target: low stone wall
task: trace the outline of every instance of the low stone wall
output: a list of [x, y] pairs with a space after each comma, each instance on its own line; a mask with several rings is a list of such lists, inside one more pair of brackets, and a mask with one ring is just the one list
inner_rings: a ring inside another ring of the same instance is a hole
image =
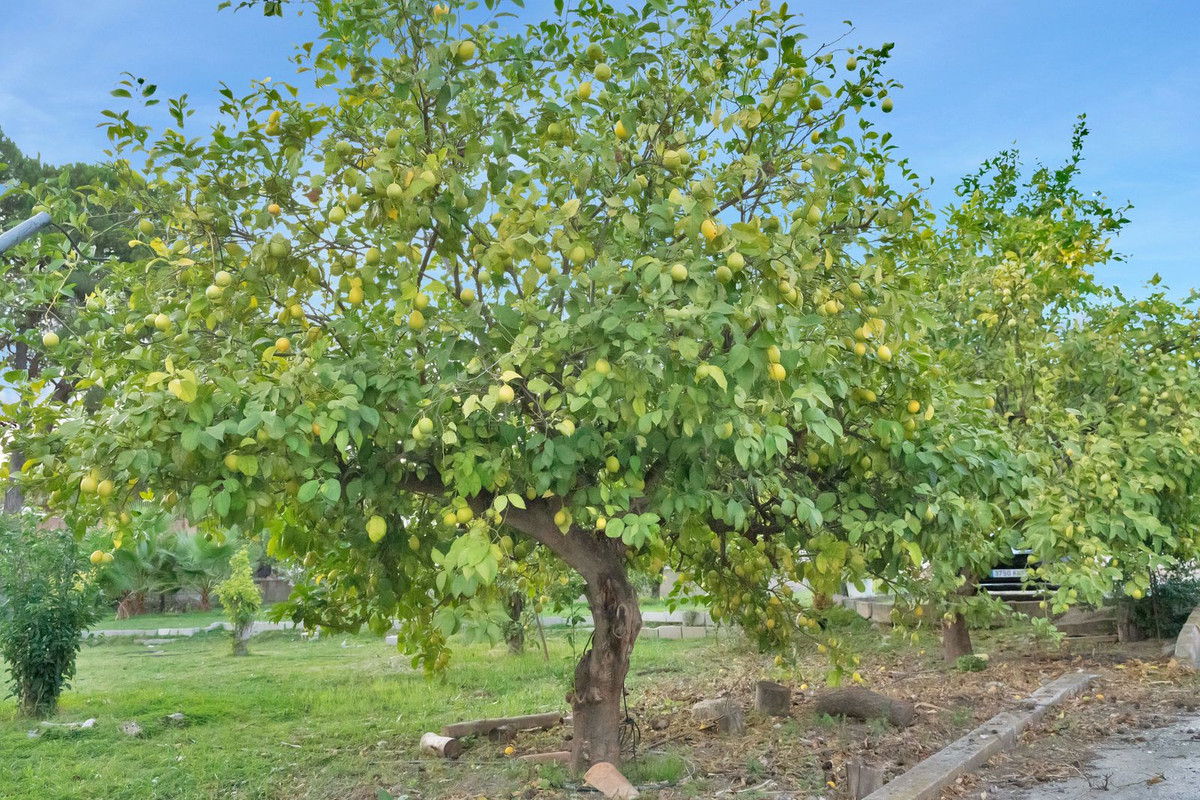
[[272, 576], [261, 578], [254, 578], [255, 582], [259, 589], [264, 603], [269, 604], [286, 601], [291, 593], [293, 586], [288, 579]]

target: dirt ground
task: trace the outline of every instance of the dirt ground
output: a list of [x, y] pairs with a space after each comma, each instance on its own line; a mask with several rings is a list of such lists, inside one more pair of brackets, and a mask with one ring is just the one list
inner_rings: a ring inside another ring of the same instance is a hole
[[[1080, 652], [1039, 642], [1019, 629], [1001, 629], [977, 635], [977, 652], [991, 653], [986, 670], [962, 673], [942, 663], [935, 639], [924, 640], [929, 649], [897, 644], [900, 636], [866, 628], [860, 669], [867, 688], [916, 704], [918, 721], [907, 729], [894, 729], [882, 720], [859, 722], [815, 714], [819, 660], [801, 661], [783, 675], [768, 658], [738, 645], [699, 656], [694, 670], [630, 676], [629, 712], [641, 732], [636, 761], [625, 766], [644, 796], [668, 800], [729, 795], [741, 798], [847, 798], [846, 763], [856, 757], [884, 768], [890, 780], [997, 713], [1007, 709], [1045, 683], [1065, 673], [1083, 670], [1101, 675], [1087, 695], [1070, 701], [1026, 734], [1020, 747], [946, 792], [945, 800], [986, 797], [987, 787], [1050, 780], [1077, 770], [1077, 755], [1084, 746], [1114, 732], [1139, 730], [1169, 724], [1180, 710], [1200, 706], [1200, 681], [1162, 655], [1162, 642], [1093, 645]], [[556, 766], [531, 769], [511, 762], [502, 782], [493, 771], [479, 769], [446, 787], [455, 798], [557, 798], [581, 796], [586, 789]], [[698, 700], [728, 695], [746, 711], [747, 729], [743, 735], [725, 736], [696, 722], [689, 709]], [[765, 717], [752, 711], [755, 682], [763, 678], [777, 679], [793, 688], [792, 714], [786, 718]], [[518, 737], [521, 753], [570, 749], [569, 728]], [[462, 761], [504, 759], [502, 744], [478, 743]]]
[[1083, 776], [1093, 746], [1113, 738], [1133, 743], [1144, 742], [1147, 732], [1173, 724], [1180, 716], [1200, 709], [1200, 682], [1195, 673], [1180, 670], [1169, 656], [1162, 654], [1164, 642], [1153, 641], [1127, 645], [1112, 645], [1079, 661], [1084, 668], [1102, 675], [1087, 693], [1064, 703], [1057, 711], [1026, 731], [1015, 749], [994, 757], [981, 771], [961, 779], [956, 786], [943, 793], [943, 800], [961, 800], [994, 797], [1009, 789], [1027, 788], [1050, 782]]

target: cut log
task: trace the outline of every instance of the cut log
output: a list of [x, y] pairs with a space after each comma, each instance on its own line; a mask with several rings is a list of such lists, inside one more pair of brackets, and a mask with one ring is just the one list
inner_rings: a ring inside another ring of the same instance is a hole
[[423, 754], [432, 755], [456, 760], [462, 753], [462, 744], [458, 739], [441, 735], [431, 732], [426, 732], [420, 740], [420, 749]]
[[850, 687], [823, 691], [817, 695], [815, 707], [816, 712], [837, 716], [842, 715], [866, 721], [878, 718], [883, 718], [896, 727], [907, 727], [913, 723], [915, 716], [915, 708], [913, 704], [902, 700], [895, 700], [886, 696], [863, 688]]
[[861, 800], [884, 785], [884, 769], [879, 766], [866, 764], [860, 757], [854, 757], [847, 764], [847, 786], [850, 797], [854, 800]]
[[715, 723], [719, 733], [739, 735], [745, 731], [745, 723], [741, 707], [729, 697], [702, 700], [692, 706], [692, 713], [698, 721], [704, 723]]
[[755, 703], [755, 709], [761, 713], [774, 716], [789, 716], [791, 711], [791, 689], [783, 685], [772, 681], [763, 680], [758, 682], [756, 686]]
[[547, 713], [506, 718], [488, 719], [460, 722], [444, 726], [441, 731], [443, 736], [462, 737], [473, 735], [483, 735], [501, 727], [508, 726], [515, 731], [543, 729], [553, 727], [561, 723], [563, 719], [563, 714], [559, 712], [549, 712]]
[[519, 756], [518, 760], [528, 763], [536, 764], [553, 763], [557, 763], [568, 764], [571, 758], [571, 751], [552, 751], [554, 752], [538, 753]]
[[638, 791], [615, 766], [607, 762], [597, 762], [584, 775], [585, 782], [599, 791], [607, 798], [611, 800], [625, 800], [639, 797]]

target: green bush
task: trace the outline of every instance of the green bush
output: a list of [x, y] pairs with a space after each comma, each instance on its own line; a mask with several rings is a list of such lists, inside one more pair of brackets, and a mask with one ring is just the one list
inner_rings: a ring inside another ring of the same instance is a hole
[[961, 672], [975, 672], [987, 670], [988, 665], [988, 660], [971, 654], [958, 657], [955, 662], [955, 668]]
[[233, 652], [234, 656], [247, 655], [246, 635], [262, 602], [261, 594], [254, 580], [248, 551], [242, 548], [230, 560], [230, 576], [216, 586], [215, 591], [233, 627]]
[[81, 633], [98, 618], [99, 595], [88, 571], [87, 561], [70, 531], [44, 529], [30, 516], [1, 515], [0, 520], [0, 654], [7, 665], [11, 695], [17, 697], [21, 712], [30, 716], [47, 716], [53, 713], [60, 695], [75, 674], [75, 660], [82, 641]]
[[1157, 638], [1176, 638], [1190, 613], [1200, 604], [1200, 578], [1196, 577], [1197, 563], [1183, 564], [1174, 570], [1163, 575], [1154, 576], [1149, 594], [1141, 599], [1125, 598], [1124, 602], [1129, 604], [1133, 621], [1139, 629], [1147, 635]]

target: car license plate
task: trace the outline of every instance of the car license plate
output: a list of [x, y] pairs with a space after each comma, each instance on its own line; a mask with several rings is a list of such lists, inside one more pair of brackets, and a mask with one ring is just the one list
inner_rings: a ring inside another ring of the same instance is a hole
[[996, 578], [1022, 578], [1025, 574], [1026, 570], [1022, 569], [995, 569], [991, 571], [991, 577]]

